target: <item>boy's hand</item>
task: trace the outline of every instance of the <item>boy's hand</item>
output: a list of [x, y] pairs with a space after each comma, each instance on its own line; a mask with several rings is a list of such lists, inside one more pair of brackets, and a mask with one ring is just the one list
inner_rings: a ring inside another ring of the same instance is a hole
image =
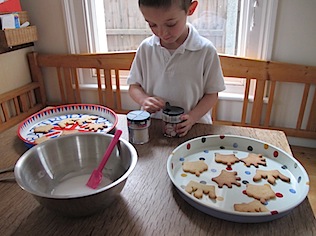
[[143, 101], [142, 108], [150, 113], [154, 113], [162, 109], [165, 105], [165, 101], [162, 99], [158, 97], [148, 97]]
[[176, 131], [179, 135], [179, 137], [181, 137], [185, 136], [192, 127], [196, 122], [191, 116], [187, 114], [183, 114], [181, 117], [182, 122], [178, 124], [177, 123]]

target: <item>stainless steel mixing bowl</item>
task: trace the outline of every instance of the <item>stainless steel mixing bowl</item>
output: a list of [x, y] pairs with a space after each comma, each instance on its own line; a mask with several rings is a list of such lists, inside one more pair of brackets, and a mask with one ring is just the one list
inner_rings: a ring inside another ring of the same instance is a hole
[[72, 178], [76, 176], [91, 174], [93, 170], [98, 166], [113, 136], [109, 134], [89, 133], [77, 133], [49, 140], [33, 147], [23, 154], [17, 162], [14, 171], [16, 180], [20, 187], [34, 196], [39, 203], [51, 210], [63, 215], [76, 217], [90, 215], [109, 206], [124, 187], [128, 177], [136, 166], [137, 160], [137, 153], [134, 147], [128, 141], [121, 139], [113, 151], [103, 171], [103, 175], [112, 180], [113, 182], [107, 186], [96, 189], [93, 193], [85, 194], [80, 193], [72, 195], [54, 195], [52, 192], [58, 184], [68, 178]]

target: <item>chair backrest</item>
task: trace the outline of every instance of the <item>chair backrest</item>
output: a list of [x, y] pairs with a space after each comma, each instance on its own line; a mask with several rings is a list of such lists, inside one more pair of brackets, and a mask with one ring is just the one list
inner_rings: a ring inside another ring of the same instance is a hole
[[46, 104], [46, 97], [43, 84], [37, 81], [33, 81], [30, 83], [25, 85], [18, 88], [2, 94], [0, 96], [0, 132], [1, 132], [17, 124], [25, 119], [29, 116], [43, 108]]
[[[239, 121], [224, 120], [219, 118], [219, 105], [217, 104], [213, 110], [213, 115], [214, 124], [234, 125], [283, 130], [286, 134], [290, 136], [316, 139], [316, 94], [315, 90], [316, 82], [316, 67], [270, 61], [258, 60], [220, 55], [220, 58], [224, 76], [233, 79], [238, 79], [243, 78], [245, 81], [245, 86], [241, 116]], [[296, 126], [291, 128], [281, 125], [277, 126], [271, 116], [277, 114], [281, 106], [286, 106], [290, 109], [293, 105], [286, 101], [282, 105], [277, 89], [287, 84], [298, 88], [303, 85], [303, 93], [298, 92], [294, 94], [289, 94], [286, 96], [294, 96], [298, 97], [300, 106], [297, 113], [293, 110], [291, 116], [296, 117]], [[255, 84], [253, 93], [250, 92], [251, 86], [251, 82]], [[302, 120], [306, 121], [304, 125]]]
[[107, 53], [101, 54], [74, 54], [56, 55], [52, 54], [48, 55], [33, 52], [28, 54], [28, 58], [32, 76], [43, 81], [43, 77], [42, 68], [47, 67], [55, 68], [58, 81], [61, 100], [58, 104], [47, 101], [48, 105], [54, 105], [76, 103], [82, 103], [80, 92], [80, 77], [79, 75], [83, 69], [89, 69], [95, 76], [97, 81], [98, 99], [98, 103], [106, 106], [118, 113], [127, 113], [129, 110], [122, 109], [120, 79], [120, 71], [129, 70], [135, 55], [134, 53], [128, 52]]
[[[219, 114], [229, 112], [221, 106], [222, 102], [217, 103], [212, 112], [214, 124], [234, 125], [252, 127], [283, 130], [288, 136], [310, 138], [316, 139], [316, 94], [315, 90], [316, 82], [316, 67], [244, 58], [222, 55], [220, 55], [220, 59], [224, 76], [233, 79], [238, 79], [242, 78], [245, 82], [245, 87], [243, 96], [240, 102], [242, 104], [240, 120], [225, 119]], [[32, 76], [34, 81], [43, 81], [42, 69], [46, 67], [55, 68], [59, 86], [60, 100], [59, 104], [76, 103], [82, 103], [80, 92], [81, 91], [78, 73], [83, 68], [93, 70], [97, 81], [98, 95], [98, 100], [99, 104], [104, 105], [119, 113], [127, 113], [129, 110], [122, 109], [120, 83], [120, 72], [123, 70], [129, 70], [136, 52], [119, 52], [99, 54], [51, 55], [40, 54], [33, 52], [28, 55]], [[303, 86], [303, 92], [295, 95], [299, 97], [300, 108], [294, 110], [291, 116], [295, 117], [296, 127], [289, 128], [284, 122], [280, 125], [275, 122], [275, 117], [281, 109], [282, 106], [294, 107], [288, 101], [280, 102], [279, 88], [284, 86], [285, 84], [289, 84], [296, 89]], [[58, 105], [48, 101], [47, 105]]]

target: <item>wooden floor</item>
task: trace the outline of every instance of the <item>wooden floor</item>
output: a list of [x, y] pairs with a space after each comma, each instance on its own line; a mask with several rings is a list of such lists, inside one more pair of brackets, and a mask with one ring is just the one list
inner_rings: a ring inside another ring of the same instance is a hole
[[315, 218], [316, 216], [316, 148], [308, 148], [295, 146], [291, 146], [292, 152], [294, 157], [303, 165], [307, 172], [309, 176], [310, 180], [310, 188], [308, 196], [311, 205], [314, 213]]

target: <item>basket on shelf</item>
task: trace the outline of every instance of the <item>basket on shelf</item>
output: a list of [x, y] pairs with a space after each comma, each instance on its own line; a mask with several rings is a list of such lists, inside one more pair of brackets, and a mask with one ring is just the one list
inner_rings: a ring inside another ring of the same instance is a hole
[[[0, 50], [2, 49], [6, 49], [11, 47], [37, 41], [38, 39], [37, 30], [36, 26], [29, 26], [27, 27], [20, 28], [14, 29], [10, 29], [0, 30]], [[22, 11], [18, 13], [20, 21], [20, 25], [28, 21], [28, 16], [26, 11]]]

